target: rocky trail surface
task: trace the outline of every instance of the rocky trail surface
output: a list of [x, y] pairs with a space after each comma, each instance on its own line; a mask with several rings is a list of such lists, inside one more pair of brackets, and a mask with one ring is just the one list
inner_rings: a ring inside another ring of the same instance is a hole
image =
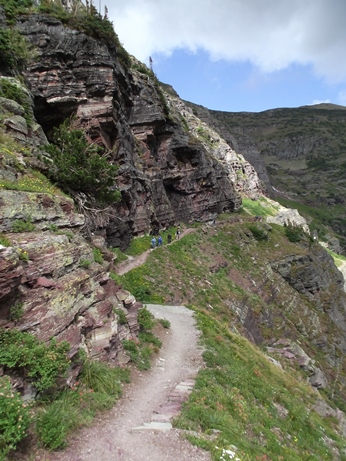
[[210, 454], [190, 444], [184, 437], [184, 432], [172, 427], [172, 418], [179, 413], [182, 402], [186, 400], [194, 384], [194, 377], [203, 365], [201, 348], [198, 344], [199, 334], [191, 311], [182, 306], [147, 305], [155, 317], [168, 319], [172, 326], [163, 332], [163, 345], [155, 359], [151, 369], [142, 373], [134, 371], [131, 384], [125, 387], [123, 396], [113, 409], [99, 417], [90, 428], [86, 428], [76, 433], [69, 442], [69, 446], [65, 451], [45, 454], [35, 457], [35, 461], [162, 461], [205, 461], [210, 460]]

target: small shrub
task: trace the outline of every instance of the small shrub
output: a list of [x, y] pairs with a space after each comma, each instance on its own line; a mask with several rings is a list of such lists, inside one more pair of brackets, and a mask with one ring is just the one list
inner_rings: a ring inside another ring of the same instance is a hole
[[13, 100], [19, 104], [24, 108], [25, 112], [25, 118], [28, 124], [30, 125], [32, 121], [31, 114], [30, 116], [31, 108], [29, 98], [25, 93], [19, 84], [11, 83], [8, 79], [4, 78], [0, 78], [0, 96], [9, 99]]
[[0, 364], [6, 368], [19, 370], [27, 377], [31, 379], [33, 384], [38, 391], [47, 389], [55, 385], [58, 377], [65, 374], [70, 362], [67, 356], [70, 346], [68, 342], [64, 341], [58, 344], [53, 339], [48, 346], [43, 342], [28, 333], [13, 329], [2, 329], [0, 332]]
[[22, 317], [24, 313], [23, 304], [22, 302], [18, 302], [11, 306], [10, 309], [9, 318], [11, 321], [15, 321], [19, 320]]
[[154, 325], [154, 317], [145, 307], [138, 310], [138, 323], [140, 327], [140, 329], [144, 331], [151, 331]]
[[153, 344], [156, 347], [154, 348], [159, 348], [163, 345], [162, 344], [161, 340], [152, 333], [150, 332], [140, 332], [138, 338], [139, 336], [139, 339], [142, 344], [145, 343]]
[[81, 261], [80, 259], [79, 265], [81, 268], [85, 268], [85, 269], [89, 268], [89, 267], [91, 263], [91, 261], [86, 259], [82, 259]]
[[18, 249], [19, 253], [19, 259], [23, 261], [28, 262], [29, 258], [27, 251], [24, 250], [20, 248]]
[[139, 347], [137, 343], [133, 340], [124, 340], [123, 339], [122, 344], [125, 350], [129, 353], [130, 359], [132, 361], [135, 363], [137, 362], [139, 355]]
[[94, 261], [99, 264], [102, 264], [104, 262], [101, 250], [98, 248], [94, 247], [93, 249], [93, 253]]
[[254, 237], [257, 241], [266, 241], [268, 240], [268, 236], [267, 232], [259, 227], [254, 225], [250, 225], [249, 228]]
[[29, 217], [25, 220], [15, 220], [12, 225], [12, 231], [16, 233], [27, 232], [31, 232], [35, 230], [35, 226], [32, 222], [32, 218], [30, 217]]
[[80, 375], [80, 382], [86, 389], [91, 389], [95, 392], [98, 392], [117, 397], [121, 396], [121, 382], [128, 381], [129, 379], [129, 371], [119, 368], [111, 367], [105, 363], [90, 360], [86, 360], [83, 365], [82, 371]]
[[117, 316], [118, 318], [118, 322], [120, 325], [124, 325], [128, 323], [127, 320], [125, 313], [122, 309], [113, 309], [113, 311]]
[[28, 47], [28, 42], [17, 30], [13, 29], [6, 29], [0, 28], [0, 69], [8, 70], [21, 69], [25, 66], [24, 65], [28, 59], [29, 54]]
[[54, 144], [46, 145], [46, 150], [50, 155], [53, 161], [53, 166], [47, 159], [46, 161], [49, 165], [49, 177], [56, 182], [66, 192], [76, 191], [93, 196], [103, 203], [111, 203], [120, 200], [120, 192], [114, 189], [116, 175], [118, 167], [108, 162], [107, 155], [102, 154], [102, 149], [95, 144], [89, 144], [82, 130], [78, 129], [73, 129], [68, 119], [60, 127], [54, 130], [53, 139]]
[[137, 362], [137, 366], [139, 370], [146, 370], [150, 369], [151, 365], [151, 357], [153, 353], [153, 349], [149, 346], [145, 346], [145, 345], [140, 348], [140, 355]]
[[286, 226], [284, 231], [286, 236], [290, 242], [297, 243], [301, 241], [302, 235], [302, 229], [298, 227], [290, 226]]
[[10, 240], [2, 234], [0, 234], [0, 245], [5, 246], [3, 247], [8, 247], [12, 246], [12, 244]]
[[33, 0], [0, 0], [0, 4], [4, 11], [8, 24], [13, 25], [15, 24], [18, 15], [23, 14], [27, 12], [29, 8], [33, 6]]
[[26, 436], [26, 432], [30, 423], [31, 419], [28, 406], [23, 401], [19, 393], [12, 389], [9, 378], [5, 376], [1, 376], [0, 379], [0, 441], [0, 461], [7, 459], [7, 455], [11, 450], [15, 449], [18, 443]]
[[169, 320], [165, 319], [160, 319], [158, 320], [161, 325], [165, 328], [167, 329], [170, 328], [171, 324]]
[[132, 293], [136, 299], [142, 302], [149, 302], [151, 298], [152, 293], [150, 289], [147, 286], [143, 285], [138, 285], [133, 288]]
[[64, 448], [67, 444], [66, 440], [68, 434], [71, 429], [78, 427], [79, 417], [78, 409], [64, 399], [59, 399], [42, 410], [38, 415], [36, 421], [36, 433], [40, 444], [46, 448], [53, 450], [60, 448]]

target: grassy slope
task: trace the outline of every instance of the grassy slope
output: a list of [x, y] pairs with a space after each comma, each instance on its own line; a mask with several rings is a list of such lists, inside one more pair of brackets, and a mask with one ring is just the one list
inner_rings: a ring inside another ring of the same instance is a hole
[[[196, 387], [176, 424], [187, 430], [192, 441], [211, 451], [215, 460], [228, 459], [225, 451], [232, 445], [238, 447], [237, 456], [242, 460], [333, 460], [331, 445], [341, 447], [343, 442], [335, 432], [336, 422], [333, 418], [321, 418], [312, 408], [319, 397], [318, 393], [305, 383], [307, 377], [296, 364], [287, 360], [283, 363], [285, 372], [271, 364], [260, 350], [273, 339], [292, 338], [328, 373], [328, 366], [324, 356], [313, 347], [308, 337], [301, 334], [297, 325], [301, 320], [308, 326], [313, 307], [272, 272], [268, 263], [289, 254], [304, 254], [312, 243], [307, 240], [299, 245], [293, 244], [286, 239], [282, 228], [273, 225], [268, 241], [255, 241], [249, 227], [253, 224], [243, 215], [243, 222], [236, 222], [240, 216], [232, 216], [213, 227], [201, 226], [181, 240], [152, 252], [146, 264], [119, 278], [124, 287], [134, 291], [138, 285], [146, 288], [142, 291], [143, 299], [149, 302], [161, 300], [173, 304], [184, 303], [196, 311], [196, 318], [203, 334], [206, 368], [199, 373]], [[262, 338], [261, 348], [255, 347], [243, 337], [247, 334], [236, 313], [240, 311], [251, 312]], [[318, 312], [320, 322], [324, 325], [326, 334], [332, 334], [334, 327], [325, 313]], [[336, 394], [340, 391], [335, 385]]]

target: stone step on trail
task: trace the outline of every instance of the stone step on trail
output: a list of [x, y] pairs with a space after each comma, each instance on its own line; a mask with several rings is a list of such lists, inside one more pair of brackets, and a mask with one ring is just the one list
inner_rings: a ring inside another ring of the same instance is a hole
[[140, 426], [133, 427], [131, 431], [143, 431], [147, 430], [162, 431], [168, 431], [172, 428], [171, 419], [179, 414], [181, 410], [182, 403], [186, 401], [194, 386], [196, 380], [190, 379], [189, 380], [183, 381], [176, 385], [172, 392], [168, 396], [167, 401], [159, 406], [152, 416], [150, 422], [145, 422]]

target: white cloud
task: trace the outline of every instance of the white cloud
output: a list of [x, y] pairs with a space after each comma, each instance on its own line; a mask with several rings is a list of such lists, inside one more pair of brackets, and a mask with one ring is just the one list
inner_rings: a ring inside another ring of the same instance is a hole
[[147, 62], [149, 56], [155, 53], [170, 54], [174, 49], [183, 47], [193, 52], [200, 48], [207, 50], [212, 60], [225, 59], [231, 61], [249, 61], [256, 65], [263, 73], [287, 68], [291, 63], [312, 65], [316, 73], [331, 82], [346, 80], [346, 61], [344, 57], [346, 46], [346, 29], [344, 22], [346, 15], [346, 0], [177, 0], [108, 0], [109, 17], [113, 21], [115, 29], [127, 50], [141, 60]]
[[317, 99], [313, 100], [314, 101], [310, 104], [308, 105], [316, 105], [326, 103], [330, 103], [332, 102], [328, 99], [324, 100], [320, 100]]

